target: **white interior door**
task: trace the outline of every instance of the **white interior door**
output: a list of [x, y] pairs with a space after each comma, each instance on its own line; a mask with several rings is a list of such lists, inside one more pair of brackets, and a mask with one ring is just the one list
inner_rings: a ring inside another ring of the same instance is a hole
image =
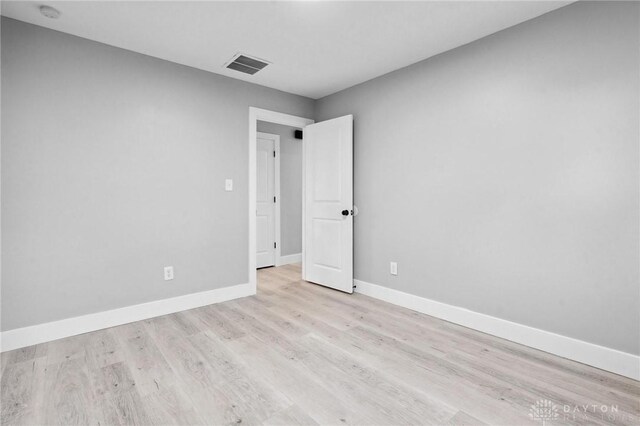
[[256, 165], [256, 177], [257, 181], [256, 190], [256, 268], [275, 266], [276, 239], [275, 234], [275, 156], [275, 141], [267, 135], [258, 133], [257, 138]]
[[353, 291], [353, 116], [349, 115], [335, 119], [306, 126], [304, 130], [304, 213], [303, 278], [308, 281], [350, 293]]

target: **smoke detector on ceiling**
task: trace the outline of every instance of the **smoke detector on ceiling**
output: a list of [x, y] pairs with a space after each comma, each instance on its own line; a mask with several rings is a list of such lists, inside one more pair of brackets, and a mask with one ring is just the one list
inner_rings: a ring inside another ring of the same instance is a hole
[[247, 74], [252, 75], [265, 68], [270, 62], [254, 57], [241, 53], [237, 53], [223, 66], [226, 68], [241, 72]]
[[56, 9], [52, 7], [45, 5], [41, 5], [39, 8], [40, 13], [44, 16], [51, 19], [57, 19], [60, 17], [61, 13]]

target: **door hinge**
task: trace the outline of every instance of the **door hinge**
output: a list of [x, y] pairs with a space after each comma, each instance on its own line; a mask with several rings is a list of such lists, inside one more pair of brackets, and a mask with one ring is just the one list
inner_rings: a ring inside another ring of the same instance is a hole
[[276, 242], [274, 242], [274, 248], [277, 248]]
[[273, 156], [275, 159], [276, 155], [276, 153], [274, 150], [273, 152]]
[[276, 198], [274, 195], [274, 203], [276, 203]]

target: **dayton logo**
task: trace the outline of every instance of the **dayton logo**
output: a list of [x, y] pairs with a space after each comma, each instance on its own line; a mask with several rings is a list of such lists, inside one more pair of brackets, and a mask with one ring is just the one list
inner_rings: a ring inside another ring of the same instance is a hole
[[534, 420], [541, 421], [543, 426], [548, 422], [556, 419], [559, 417], [558, 408], [554, 403], [550, 401], [545, 399], [541, 399], [531, 406], [529, 416]]

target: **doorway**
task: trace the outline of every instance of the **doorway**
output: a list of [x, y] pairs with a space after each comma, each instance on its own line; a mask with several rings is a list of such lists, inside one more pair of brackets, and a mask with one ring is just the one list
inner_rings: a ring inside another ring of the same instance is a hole
[[275, 214], [279, 206], [275, 182], [275, 161], [269, 160], [271, 152], [277, 160], [274, 135], [259, 131], [260, 122], [305, 129], [301, 140], [302, 154], [301, 190], [297, 192], [301, 197], [302, 211], [298, 216], [302, 218], [301, 243], [301, 279], [348, 293], [353, 293], [353, 219], [358, 210], [353, 204], [353, 115], [348, 115], [313, 124], [313, 120], [250, 107], [249, 119], [249, 283], [254, 293], [258, 290], [256, 267], [267, 267], [278, 263], [276, 227]]
[[[275, 134], [270, 126], [275, 125], [288, 126], [294, 129], [301, 129], [310, 124], [314, 123], [314, 120], [257, 108], [249, 107], [249, 114], [249, 272], [249, 282], [254, 294], [257, 290], [258, 244], [258, 187], [258, 143], [259, 123], [263, 134], [268, 133]], [[279, 202], [275, 181], [276, 173], [280, 174], [276, 169], [276, 162], [273, 161], [274, 177], [273, 191], [277, 201], [272, 204], [274, 216], [280, 216], [278, 209], [283, 203]], [[274, 222], [273, 229], [275, 246], [273, 252], [275, 266], [277, 262], [277, 249], [282, 248], [278, 243], [278, 238], [275, 234], [280, 234], [280, 230], [276, 231]], [[281, 252], [280, 261], [287, 261], [296, 260], [291, 258], [285, 260]], [[299, 140], [301, 150], [303, 141]], [[302, 188], [304, 181], [300, 182]], [[299, 179], [304, 179], [303, 174]], [[264, 241], [268, 241], [269, 235]], [[303, 192], [300, 191], [300, 198]], [[278, 156], [276, 152], [276, 161]]]

